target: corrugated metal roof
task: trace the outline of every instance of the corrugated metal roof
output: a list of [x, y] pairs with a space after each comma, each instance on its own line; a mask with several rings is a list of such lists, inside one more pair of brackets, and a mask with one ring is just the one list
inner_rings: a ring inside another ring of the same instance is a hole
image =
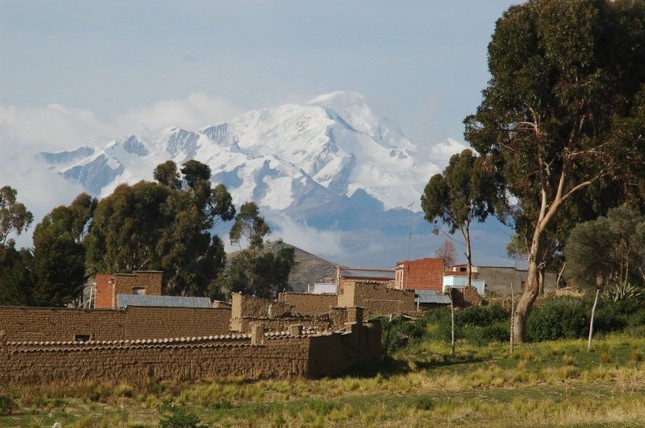
[[414, 300], [418, 300], [422, 304], [426, 303], [443, 304], [450, 304], [450, 297], [446, 294], [441, 293], [433, 290], [416, 290], [415, 293], [418, 297]]
[[372, 279], [391, 280], [395, 279], [395, 270], [381, 270], [359, 269], [341, 269], [340, 275], [345, 278], [367, 278]]
[[117, 294], [117, 308], [124, 308], [128, 306], [141, 306], [164, 307], [206, 308], [211, 308], [212, 306], [210, 298], [206, 297], [194, 297], [172, 296], [134, 295], [136, 294]]

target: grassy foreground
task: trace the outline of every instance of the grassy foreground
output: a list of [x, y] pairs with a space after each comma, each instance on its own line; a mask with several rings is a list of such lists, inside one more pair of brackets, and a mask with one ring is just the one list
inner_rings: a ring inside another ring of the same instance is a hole
[[218, 427], [371, 427], [493, 426], [645, 426], [645, 338], [625, 335], [611, 335], [595, 341], [592, 352], [586, 351], [586, 340], [573, 340], [520, 345], [510, 355], [507, 343], [476, 346], [458, 343], [456, 358], [450, 357], [450, 345], [435, 341], [422, 341], [399, 351], [381, 367], [363, 368], [358, 372], [337, 379], [246, 382], [242, 379], [184, 384], [172, 383], [97, 385], [86, 384], [29, 388], [12, 387], [0, 389], [0, 426], [50, 427], [57, 421], [64, 427], [145, 427], [157, 426]]

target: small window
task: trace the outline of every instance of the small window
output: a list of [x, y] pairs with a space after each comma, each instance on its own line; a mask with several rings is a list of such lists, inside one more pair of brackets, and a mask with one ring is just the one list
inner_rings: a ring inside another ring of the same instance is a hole
[[146, 290], [145, 287], [133, 287], [132, 292], [132, 294], [137, 295], [144, 295], [146, 294]]
[[90, 341], [91, 336], [89, 335], [88, 335], [79, 334], [75, 335], [75, 342], [78, 343], [82, 343]]

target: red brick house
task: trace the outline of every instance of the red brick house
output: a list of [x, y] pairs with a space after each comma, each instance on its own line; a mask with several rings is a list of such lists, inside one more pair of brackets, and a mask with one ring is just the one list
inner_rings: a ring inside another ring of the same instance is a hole
[[108, 274], [98, 274], [95, 276], [96, 288], [94, 307], [98, 309], [112, 309], [116, 308], [117, 294], [131, 294], [160, 296], [162, 283], [162, 271], [136, 271], [130, 274], [126, 273]]
[[394, 288], [408, 290], [433, 290], [438, 292], [442, 292], [444, 268], [444, 263], [442, 259], [438, 258], [425, 258], [408, 261], [401, 261], [396, 263]]

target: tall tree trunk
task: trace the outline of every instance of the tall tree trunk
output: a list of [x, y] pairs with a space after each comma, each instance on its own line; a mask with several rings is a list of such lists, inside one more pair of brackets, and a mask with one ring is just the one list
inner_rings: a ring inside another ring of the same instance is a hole
[[465, 253], [467, 261], [467, 287], [472, 285], [471, 279], [472, 273], [472, 261], [471, 244], [469, 228], [469, 224], [470, 223], [466, 222], [464, 227], [461, 229], [464, 239], [466, 247], [466, 253]]

